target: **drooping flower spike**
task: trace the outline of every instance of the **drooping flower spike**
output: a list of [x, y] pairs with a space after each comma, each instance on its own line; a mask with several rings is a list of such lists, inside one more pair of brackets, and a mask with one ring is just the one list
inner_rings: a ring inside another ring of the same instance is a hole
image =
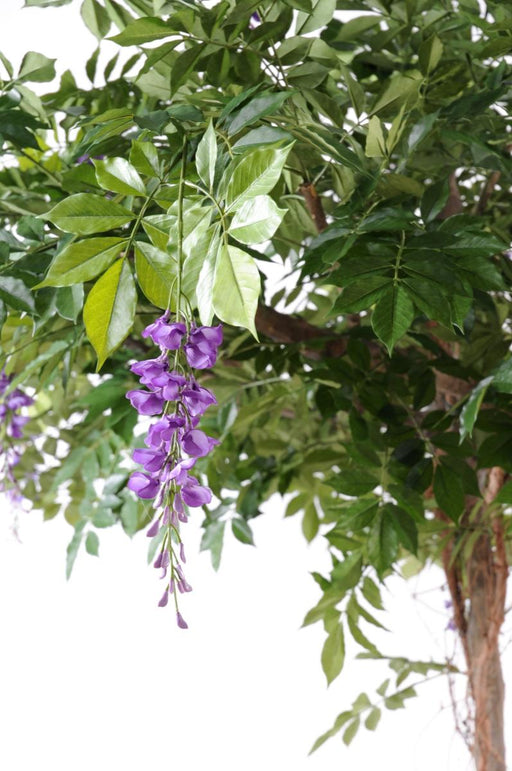
[[133, 389], [126, 394], [132, 405], [143, 416], [160, 416], [149, 428], [145, 441], [146, 447], [134, 451], [133, 458], [145, 471], [133, 471], [127, 486], [143, 500], [153, 500], [154, 519], [146, 535], [154, 537], [164, 530], [161, 548], [154, 563], [168, 583], [158, 605], [162, 607], [166, 606], [170, 595], [174, 596], [178, 626], [184, 629], [189, 628], [178, 610], [177, 593], [192, 591], [182, 571], [186, 556], [178, 525], [187, 521], [186, 507], [201, 507], [212, 500], [211, 490], [190, 473], [198, 458], [204, 457], [218, 444], [217, 440], [198, 428], [199, 419], [210, 406], [217, 403], [213, 393], [197, 383], [192, 370], [212, 367], [216, 363], [218, 347], [222, 344], [222, 326], [191, 326], [189, 330], [184, 323], [170, 320], [168, 311], [143, 330], [142, 336], [151, 340], [160, 347], [160, 356], [132, 364], [131, 371], [138, 375], [143, 389]]
[[13, 508], [18, 508], [25, 498], [15, 475], [14, 469], [21, 459], [21, 449], [13, 440], [23, 439], [23, 428], [29, 420], [28, 416], [20, 414], [20, 410], [33, 404], [34, 400], [18, 388], [14, 389], [11, 393], [5, 394], [12, 379], [1, 370], [0, 375], [0, 492], [4, 493]]

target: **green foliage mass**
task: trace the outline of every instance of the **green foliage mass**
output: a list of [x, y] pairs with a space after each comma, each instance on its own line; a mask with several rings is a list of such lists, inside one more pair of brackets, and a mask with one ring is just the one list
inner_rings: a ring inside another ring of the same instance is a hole
[[[379, 583], [400, 566], [408, 573], [438, 559], [446, 540], [456, 537], [460, 554], [471, 548], [472, 528], [462, 517], [469, 495], [476, 513], [482, 510], [479, 471], [496, 465], [512, 473], [512, 431], [510, 345], [510, 132], [512, 9], [507, 3], [470, 0], [287, 0], [204, 3], [155, 0], [83, 0], [82, 19], [99, 41], [108, 36], [121, 51], [99, 72], [97, 50], [85, 65], [90, 87], [80, 88], [69, 70], [47, 94], [41, 85], [54, 79], [54, 61], [30, 51], [16, 73], [3, 55], [0, 100], [0, 313], [2, 361], [14, 382], [36, 390], [31, 429], [42, 441], [27, 444], [17, 470], [26, 495], [48, 520], [61, 513], [75, 530], [68, 551], [68, 572], [83, 541], [89, 554], [98, 554], [98, 529], [119, 523], [130, 536], [148, 522], [148, 513], [126, 488], [136, 415], [124, 395], [135, 383], [128, 362], [153, 354], [140, 332], [168, 303], [177, 279], [178, 250], [184, 254], [182, 293], [202, 324], [224, 321], [226, 341], [220, 363], [206, 378], [220, 403], [204, 428], [223, 441], [201, 469], [220, 502], [204, 512], [204, 545], [218, 567], [226, 522], [240, 542], [252, 544], [251, 522], [274, 492], [285, 496], [286, 515], [301, 515], [305, 539], [323, 538], [333, 558], [329, 576], [314, 575], [322, 595], [304, 623], [323, 622], [327, 636], [321, 660], [329, 683], [343, 667], [345, 634], [349, 633], [371, 659], [380, 655], [366, 635], [382, 608]], [[415, 691], [402, 680], [444, 668], [442, 664], [391, 659], [398, 690], [390, 695], [384, 683], [374, 704], [364, 693], [317, 744], [339, 731], [348, 744], [362, 722], [373, 731], [383, 706], [398, 709]], [[265, 274], [270, 263], [291, 276], [278, 287]], [[68, 0], [26, 0], [26, 6], [64, 6]], [[512, 500], [505, 486], [493, 511], [501, 513]], [[431, 515], [442, 509], [449, 522]]]

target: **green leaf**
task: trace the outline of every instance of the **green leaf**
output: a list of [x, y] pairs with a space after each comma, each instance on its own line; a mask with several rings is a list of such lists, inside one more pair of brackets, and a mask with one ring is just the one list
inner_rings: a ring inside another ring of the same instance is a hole
[[58, 289], [56, 300], [56, 308], [60, 316], [63, 318], [76, 322], [79, 315], [83, 307], [84, 295], [83, 284], [79, 284], [69, 287], [62, 287]]
[[147, 299], [158, 307], [164, 309], [170, 307], [171, 291], [176, 282], [177, 272], [177, 264], [170, 254], [149, 244], [142, 242], [137, 242], [135, 248], [135, 264], [138, 282]]
[[90, 531], [87, 533], [85, 545], [87, 553], [93, 556], [99, 556], [99, 537], [94, 531]]
[[171, 71], [171, 94], [174, 94], [192, 70], [200, 57], [203, 54], [205, 47], [204, 43], [200, 43], [189, 48], [180, 54], [174, 62]]
[[411, 553], [416, 554], [418, 546], [418, 528], [413, 518], [405, 511], [399, 507], [392, 504], [387, 504], [386, 508], [390, 515], [393, 526], [397, 534], [399, 542]]
[[291, 146], [291, 144], [283, 148], [266, 148], [253, 151], [241, 159], [228, 182], [226, 197], [226, 203], [231, 210], [240, 207], [245, 201], [270, 192], [276, 184], [280, 176]]
[[200, 319], [202, 324], [207, 326], [211, 324], [214, 315], [213, 300], [213, 292], [215, 277], [217, 258], [222, 245], [219, 237], [212, 238], [212, 240], [201, 267], [196, 287], [196, 298]]
[[204, 551], [209, 550], [211, 554], [211, 559], [214, 570], [218, 570], [220, 564], [225, 526], [225, 521], [214, 520], [214, 521], [208, 523], [201, 539], [200, 551]]
[[448, 516], [454, 521], [458, 520], [464, 509], [465, 501], [463, 482], [459, 474], [441, 461], [437, 466], [435, 470], [433, 485], [433, 490], [438, 507]]
[[98, 237], [71, 243], [56, 255], [50, 266], [47, 276], [36, 288], [47, 286], [65, 287], [91, 280], [104, 271], [114, 262], [127, 243], [125, 239], [109, 237]]
[[245, 244], [259, 244], [271, 238], [279, 226], [288, 209], [280, 209], [269, 195], [261, 195], [254, 198], [249, 199], [238, 208], [232, 221], [229, 230], [230, 234], [239, 241]]
[[368, 558], [370, 562], [375, 568], [380, 578], [390, 568], [397, 557], [398, 551], [398, 540], [391, 516], [385, 508], [379, 514], [371, 528], [368, 539]]
[[98, 359], [97, 370], [99, 370], [108, 356], [114, 352], [128, 335], [133, 325], [136, 307], [136, 292], [134, 280], [128, 263], [124, 260], [118, 260], [96, 283], [91, 290], [84, 307], [84, 322], [88, 337], [96, 352]]
[[512, 358], [505, 361], [498, 367], [493, 376], [493, 386], [499, 391], [505, 393], [512, 394]]
[[160, 163], [157, 149], [152, 142], [148, 141], [133, 140], [130, 152], [130, 162], [135, 169], [140, 173], [150, 177], [159, 176], [160, 172]]
[[394, 284], [378, 301], [373, 312], [371, 321], [373, 329], [379, 338], [386, 346], [390, 356], [396, 343], [409, 329], [414, 319], [414, 306], [406, 291], [400, 284]]
[[360, 719], [359, 714], [353, 721], [349, 723], [343, 734], [342, 739], [345, 745], [348, 747], [355, 737], [360, 726]]
[[42, 369], [42, 365], [52, 359], [52, 358], [70, 347], [70, 343], [66, 340], [55, 340], [48, 348], [33, 359], [25, 366], [22, 372], [12, 379], [5, 392], [5, 395], [13, 391], [16, 387], [24, 382], [32, 373], [37, 372]]
[[103, 197], [87, 193], [78, 193], [65, 199], [52, 208], [44, 217], [49, 220], [63, 231], [81, 235], [88, 235], [120, 227], [132, 221], [135, 215], [127, 209], [120, 205]]
[[366, 719], [364, 724], [367, 729], [368, 730], [372, 731], [376, 729], [380, 720], [381, 716], [381, 710], [377, 707], [373, 707]]
[[382, 112], [387, 115], [390, 108], [396, 113], [402, 105], [406, 105], [406, 108], [411, 109], [416, 103], [418, 99], [419, 90], [423, 81], [423, 76], [418, 70], [411, 70], [407, 72], [396, 74], [391, 78], [388, 84], [377, 100], [370, 114]]
[[303, 12], [299, 12], [297, 16], [296, 27], [296, 35], [303, 35], [314, 31], [327, 24], [333, 19], [336, 8], [336, 0], [312, 0], [312, 11], [307, 13]]
[[54, 64], [56, 60], [48, 58], [42, 54], [35, 52], [28, 52], [23, 57], [16, 80], [20, 81], [39, 82], [45, 82], [53, 80], [56, 74]]
[[332, 632], [328, 636], [324, 644], [321, 657], [322, 668], [326, 676], [328, 685], [339, 675], [343, 667], [345, 656], [345, 646], [343, 628], [342, 624], [338, 624]]
[[362, 283], [356, 283], [344, 288], [342, 294], [336, 299], [331, 312], [335, 314], [355, 313], [368, 308], [381, 298], [388, 289], [391, 281], [389, 277], [377, 275], [367, 275]]
[[236, 247], [228, 245], [220, 248], [216, 263], [213, 290], [213, 309], [220, 320], [232, 325], [247, 328], [257, 340], [257, 334], [254, 322], [260, 290], [260, 276], [254, 261], [249, 255]]
[[249, 125], [253, 124], [261, 118], [267, 115], [276, 113], [293, 92], [291, 91], [280, 91], [274, 93], [270, 92], [257, 96], [247, 104], [233, 117], [229, 123], [229, 130], [231, 135], [235, 135], [242, 129]]
[[231, 522], [233, 534], [242, 543], [250, 545], [254, 545], [253, 534], [251, 529], [246, 520], [240, 517], [234, 517]]
[[122, 46], [128, 46], [139, 45], [161, 39], [172, 35], [174, 31], [166, 22], [160, 19], [152, 17], [144, 17], [128, 23], [121, 33], [108, 39]]
[[103, 7], [95, 0], [83, 0], [81, 8], [81, 15], [88, 29], [100, 40], [105, 37], [109, 30], [111, 25], [111, 20]]
[[213, 121], [210, 121], [207, 130], [201, 139], [197, 148], [195, 161], [198, 174], [202, 181], [206, 184], [209, 191], [213, 190], [217, 157], [217, 142], [215, 130], [213, 125]]
[[99, 185], [106, 190], [127, 195], [146, 196], [146, 191], [145, 186], [137, 171], [134, 166], [125, 159], [120, 157], [116, 157], [103, 160], [93, 160], [96, 171], [96, 175]]
[[[341, 467], [340, 472], [334, 476], [328, 478], [327, 483], [339, 492], [345, 495], [360, 496], [374, 489], [379, 483], [378, 479], [364, 469], [353, 466]], [[373, 506], [373, 501], [369, 501], [368, 507]]]
[[461, 412], [459, 429], [460, 433], [460, 441], [462, 442], [467, 436], [471, 436], [475, 422], [478, 416], [479, 410], [488, 388], [493, 383], [494, 377], [491, 375], [483, 380], [473, 389], [465, 403]]
[[316, 507], [313, 501], [312, 501], [306, 505], [302, 522], [302, 531], [307, 541], [310, 542], [314, 539], [318, 532], [320, 523]]
[[370, 118], [368, 125], [365, 153], [367, 157], [386, 157], [386, 144], [380, 119], [375, 115]]
[[34, 297], [21, 279], [3, 275], [0, 275], [0, 298], [7, 305], [18, 311], [34, 312], [35, 308], [34, 301]]
[[67, 547], [66, 554], [67, 552], [66, 565], [66, 578], [69, 579], [71, 575], [82, 540], [83, 534], [83, 530], [85, 526], [85, 522], [80, 522], [76, 525], [74, 534]]

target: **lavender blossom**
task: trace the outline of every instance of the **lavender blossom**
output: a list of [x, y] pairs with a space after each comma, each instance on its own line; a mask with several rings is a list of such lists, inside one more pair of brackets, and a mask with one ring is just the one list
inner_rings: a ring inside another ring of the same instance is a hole
[[0, 375], [0, 492], [4, 493], [13, 508], [18, 508], [24, 502], [24, 495], [14, 473], [14, 469], [21, 459], [22, 449], [14, 444], [12, 440], [18, 440], [23, 438], [23, 429], [29, 420], [28, 416], [20, 414], [20, 410], [33, 404], [34, 400], [18, 388], [6, 395], [5, 394], [12, 379], [1, 370]]
[[[187, 507], [200, 507], [212, 501], [212, 491], [189, 473], [199, 458], [205, 457], [219, 442], [198, 428], [199, 419], [210, 406], [217, 403], [214, 394], [196, 382], [191, 369], [204, 369], [215, 365], [218, 348], [222, 342], [222, 326], [194, 326], [188, 328], [184, 322], [170, 320], [168, 311], [145, 328], [142, 334], [160, 347], [160, 356], [132, 364], [131, 371], [138, 375], [141, 383], [148, 390], [134, 389], [125, 394], [140, 415], [159, 416], [149, 427], [145, 441], [146, 447], [134, 450], [133, 458], [145, 471], [133, 471], [127, 486], [142, 499], [152, 500], [156, 517], [146, 533], [150, 538], [163, 534], [162, 544], [153, 567], [161, 569], [163, 579], [170, 570], [166, 591], [157, 605], [167, 606], [169, 594], [173, 594], [177, 604], [175, 588], [181, 594], [192, 590], [181, 567], [185, 560], [185, 553], [180, 533], [180, 523], [187, 523]], [[176, 604], [178, 627], [187, 627]]]

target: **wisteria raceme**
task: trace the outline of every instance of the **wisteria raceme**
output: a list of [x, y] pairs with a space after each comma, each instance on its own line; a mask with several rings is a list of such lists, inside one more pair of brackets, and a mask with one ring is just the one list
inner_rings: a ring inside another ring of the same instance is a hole
[[23, 439], [23, 428], [29, 420], [28, 416], [20, 414], [20, 410], [33, 404], [33, 399], [19, 389], [14, 390], [6, 395], [11, 379], [3, 370], [0, 374], [0, 491], [6, 495], [13, 508], [17, 508], [23, 501], [24, 497], [14, 473], [14, 469], [21, 459], [21, 451], [15, 440]]
[[219, 441], [198, 428], [199, 419], [209, 407], [217, 402], [213, 393], [198, 383], [193, 374], [194, 369], [200, 370], [212, 367], [216, 361], [218, 348], [222, 342], [222, 326], [188, 326], [180, 321], [170, 321], [168, 311], [143, 330], [142, 336], [150, 339], [161, 348], [159, 357], [133, 363], [130, 370], [138, 375], [143, 388], [129, 391], [126, 396], [140, 415], [160, 417], [151, 424], [145, 439], [146, 448], [136, 449], [132, 457], [144, 470], [133, 472], [127, 486], [142, 499], [152, 500], [156, 516], [147, 533], [148, 537], [155, 537], [163, 530], [162, 544], [154, 564], [161, 572], [161, 578], [168, 582], [158, 605], [167, 606], [169, 595], [174, 595], [178, 627], [188, 628], [178, 609], [177, 593], [192, 591], [182, 571], [186, 556], [178, 525], [187, 521], [186, 507], [201, 507], [212, 500], [211, 490], [201, 484], [191, 472], [198, 458], [205, 457]]

